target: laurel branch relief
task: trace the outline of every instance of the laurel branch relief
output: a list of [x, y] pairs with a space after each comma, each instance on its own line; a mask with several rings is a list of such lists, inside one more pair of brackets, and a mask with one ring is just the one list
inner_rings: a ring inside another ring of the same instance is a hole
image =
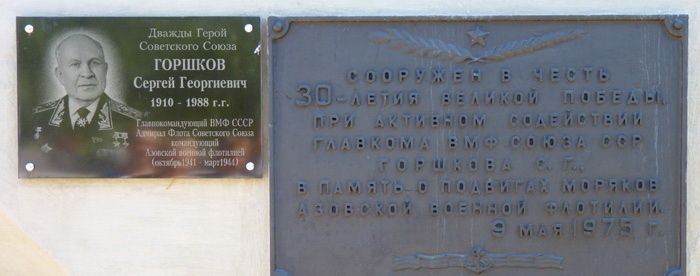
[[502, 44], [487, 50], [480, 56], [471, 53], [469, 49], [457, 46], [438, 39], [415, 36], [408, 32], [395, 29], [387, 29], [387, 30], [370, 33], [369, 40], [374, 43], [381, 45], [408, 55], [426, 58], [432, 58], [455, 63], [468, 63], [494, 61], [502, 61], [513, 57], [530, 53], [577, 39], [586, 34], [586, 31], [576, 30], [567, 30], [552, 32], [541, 35], [537, 35], [526, 39], [513, 41]]

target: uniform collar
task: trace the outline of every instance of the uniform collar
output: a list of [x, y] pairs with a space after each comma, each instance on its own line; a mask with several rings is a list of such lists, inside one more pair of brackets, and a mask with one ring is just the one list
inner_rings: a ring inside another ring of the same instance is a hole
[[[89, 118], [91, 126], [97, 124], [97, 128], [100, 130], [111, 130], [113, 127], [111, 109], [110, 104], [111, 100], [104, 92], [98, 100], [94, 102], [95, 106], [95, 109], [90, 111], [93, 115], [88, 115], [88, 117], [92, 116], [94, 118]], [[56, 107], [49, 121], [49, 125], [58, 127], [63, 125], [72, 128], [73, 122], [70, 114], [80, 107], [76, 107], [71, 113], [72, 106], [71, 108], [69, 104], [69, 97], [66, 95]]]

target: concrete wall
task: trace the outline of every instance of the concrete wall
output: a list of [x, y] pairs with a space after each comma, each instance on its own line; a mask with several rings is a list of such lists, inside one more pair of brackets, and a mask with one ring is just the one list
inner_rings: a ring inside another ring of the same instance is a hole
[[178, 179], [148, 180], [18, 180], [17, 175], [17, 129], [15, 16], [176, 16], [253, 15], [265, 17], [271, 15], [434, 15], [633, 14], [684, 13], [690, 14], [688, 134], [688, 275], [700, 275], [700, 216], [693, 211], [700, 209], [700, 166], [700, 144], [693, 142], [700, 137], [700, 96], [697, 92], [700, 84], [700, 20], [700, 3], [694, 0], [615, 1], [495, 0], [490, 1], [414, 0], [266, 1], [220, 0], [185, 1], [169, 0], [150, 1], [130, 0], [97, 2], [84, 0], [47, 2], [36, 0], [0, 0], [0, 88], [6, 100], [0, 103], [0, 152], [5, 158], [0, 164], [0, 275], [54, 274], [95, 275], [268, 275], [270, 250], [269, 185], [267, 175], [261, 180], [200, 180]]

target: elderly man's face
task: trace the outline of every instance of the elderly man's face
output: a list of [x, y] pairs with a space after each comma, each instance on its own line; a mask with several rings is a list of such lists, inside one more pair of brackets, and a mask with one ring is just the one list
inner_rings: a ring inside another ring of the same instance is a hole
[[108, 66], [104, 59], [104, 55], [101, 46], [94, 40], [84, 35], [75, 35], [67, 38], [59, 45], [56, 51], [56, 56], [58, 65], [54, 73], [63, 86], [69, 96], [74, 99], [88, 103], [94, 101], [104, 92], [106, 84], [106, 75]]

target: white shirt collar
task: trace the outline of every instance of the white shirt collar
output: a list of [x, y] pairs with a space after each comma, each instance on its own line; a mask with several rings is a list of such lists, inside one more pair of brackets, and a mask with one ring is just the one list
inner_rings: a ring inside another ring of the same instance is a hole
[[[70, 116], [71, 122], [71, 126], [73, 126], [74, 128], [76, 122], [79, 117], [77, 110], [83, 107], [80, 103], [76, 101], [69, 97], [68, 98], [68, 108]], [[94, 101], [85, 107], [89, 110], [89, 115], [88, 113], [87, 118], [88, 122], [91, 122], [96, 112], [96, 110], [98, 106], [99, 98]]]

